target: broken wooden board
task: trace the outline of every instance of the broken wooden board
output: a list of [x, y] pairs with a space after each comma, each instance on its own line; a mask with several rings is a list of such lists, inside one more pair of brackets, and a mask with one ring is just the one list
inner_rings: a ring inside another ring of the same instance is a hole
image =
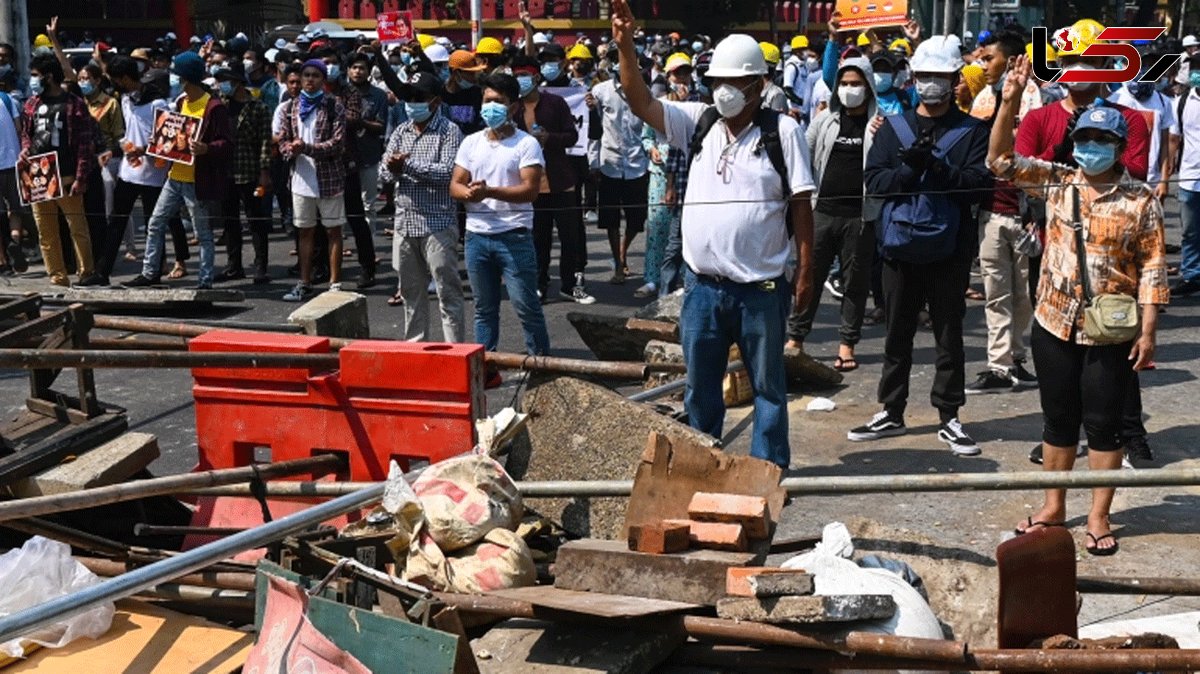
[[678, 341], [678, 326], [673, 323], [637, 318], [580, 312], [568, 312], [567, 318], [587, 347], [601, 360], [638, 361], [642, 360], [647, 343], [652, 340]]
[[628, 550], [625, 541], [585, 539], [567, 543], [559, 549], [554, 567], [555, 588], [600, 593], [618, 590], [625, 595], [713, 606], [725, 596], [726, 575], [729, 568], [760, 564], [765, 556], [749, 552], [724, 552], [708, 550], [695, 550], [683, 553], [655, 555]]
[[605, 618], [625, 619], [682, 613], [700, 609], [701, 605], [675, 601], [605, 593], [580, 591], [548, 586], [531, 586], [493, 591], [488, 595], [526, 602], [538, 607]]
[[115, 484], [126, 480], [145, 468], [160, 455], [156, 436], [145, 433], [129, 432], [52, 468], [14, 483], [10, 488], [14, 495], [21, 498], [43, 495], [59, 494]]
[[79, 674], [83, 672], [173, 672], [225, 674], [240, 671], [254, 640], [253, 635], [198, 618], [134, 600], [123, 600], [116, 603], [116, 610], [110, 630], [98, 639], [79, 639], [59, 649], [39, 649], [25, 659], [4, 668], [5, 674]]
[[[685, 439], [675, 438], [652, 432], [648, 438], [636, 474], [626, 516], [626, 526], [654, 523], [667, 519], [688, 519], [688, 505], [696, 492], [715, 492], [763, 497], [767, 500], [770, 531], [772, 535], [787, 494], [779, 485], [782, 474], [781, 467], [767, 461], [745, 456], [735, 456], [714, 448], [698, 445]], [[756, 540], [756, 549], [764, 553], [770, 542]], [[725, 585], [723, 576], [719, 586]]]
[[[528, 414], [527, 431], [514, 439], [505, 468], [516, 480], [597, 480], [632, 479], [643, 455], [646, 438], [651, 431], [683, 439], [697, 446], [713, 447], [718, 443], [715, 439], [658, 413], [649, 405], [632, 402], [604, 387], [572, 377], [532, 377], [522, 400], [523, 412]], [[625, 525], [626, 498], [559, 498], [538, 500], [527, 504], [574, 536], [627, 540]], [[686, 517], [686, 504], [682, 517]]]
[[722, 599], [717, 603], [717, 613], [720, 618], [777, 624], [811, 624], [841, 622], [891, 618], [897, 609], [892, 595], [840, 595], [822, 596], [808, 595], [765, 598], [733, 597]]
[[16, 452], [0, 459], [0, 485], [8, 485], [55, 466], [68, 457], [79, 455], [124, 433], [129, 426], [125, 414], [105, 413], [78, 424], [64, 424], [58, 431], [34, 444], [22, 447]]
[[613, 629], [609, 627], [599, 630], [592, 626], [577, 626], [526, 619], [512, 619], [502, 622], [471, 644], [482, 674], [581, 674], [591, 672], [604, 672], [614, 674], [639, 674], [650, 671], [667, 659], [687, 638], [682, 630]]
[[[203, 305], [237, 303], [245, 303], [245, 294], [238, 290], [219, 288], [205, 289], [178, 287], [128, 289], [115, 287], [112, 288], [69, 288], [62, 293], [62, 300], [66, 302], [79, 302], [91, 306], [120, 306]], [[46, 298], [50, 301], [55, 298]]]

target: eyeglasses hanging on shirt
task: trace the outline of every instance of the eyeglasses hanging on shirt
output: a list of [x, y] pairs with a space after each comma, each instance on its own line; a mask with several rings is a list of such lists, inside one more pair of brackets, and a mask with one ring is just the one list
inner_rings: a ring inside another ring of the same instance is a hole
[[722, 150], [717, 163], [717, 174], [722, 177], [723, 184], [731, 184], [732, 180], [732, 166], [736, 149], [742, 139], [753, 128], [753, 125], [749, 125], [736, 136], [734, 136], [728, 126], [723, 124], [726, 138], [728, 142]]

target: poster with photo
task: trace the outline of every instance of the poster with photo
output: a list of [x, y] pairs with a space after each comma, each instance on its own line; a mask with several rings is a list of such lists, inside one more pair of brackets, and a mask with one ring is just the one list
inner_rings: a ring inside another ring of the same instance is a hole
[[157, 109], [155, 113], [151, 138], [145, 154], [188, 165], [193, 164], [194, 158], [188, 141], [199, 140], [202, 119], [185, 115], [172, 110]]
[[57, 151], [29, 157], [26, 161], [18, 164], [18, 189], [21, 203], [26, 205], [59, 199], [64, 196], [64, 192]]
[[908, 20], [908, 0], [836, 0], [835, 11], [841, 14], [839, 30], [865, 30], [870, 28], [894, 26], [903, 26]]

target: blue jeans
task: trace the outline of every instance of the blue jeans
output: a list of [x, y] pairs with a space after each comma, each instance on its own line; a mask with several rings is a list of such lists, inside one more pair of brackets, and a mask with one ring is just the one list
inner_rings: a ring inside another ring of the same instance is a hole
[[545, 319], [537, 293], [537, 255], [530, 230], [519, 228], [498, 234], [487, 235], [467, 231], [465, 245], [465, 259], [475, 303], [474, 318], [475, 341], [483, 345], [487, 351], [496, 351], [499, 339], [499, 307], [501, 300], [501, 277], [523, 327], [527, 352], [533, 355], [543, 355], [549, 353], [550, 345]]
[[150, 280], [160, 278], [162, 257], [165, 250], [165, 233], [172, 218], [178, 215], [182, 206], [186, 206], [191, 218], [199, 244], [199, 258], [200, 264], [198, 282], [200, 286], [211, 287], [214, 277], [215, 251], [211, 225], [219, 215], [219, 202], [197, 200], [194, 184], [168, 179], [162, 189], [148, 224], [147, 238], [142, 275]]
[[658, 289], [659, 296], [664, 296], [669, 294], [683, 282], [682, 240], [681, 235], [681, 215], [677, 212], [670, 222], [670, 228], [661, 268]]
[[1200, 192], [1179, 189], [1178, 194], [1182, 227], [1182, 257], [1180, 269], [1180, 276], [1183, 281], [1195, 281], [1200, 282]]
[[755, 394], [751, 456], [767, 460], [787, 469], [790, 463], [788, 433], [786, 377], [783, 358], [785, 328], [792, 286], [784, 277], [774, 280], [774, 289], [766, 287], [771, 282], [743, 284], [700, 276], [684, 267], [684, 295], [680, 323], [682, 347], [687, 369], [687, 388], [685, 403], [691, 427], [718, 438], [722, 435], [725, 412], [722, 386], [730, 345], [737, 343]]

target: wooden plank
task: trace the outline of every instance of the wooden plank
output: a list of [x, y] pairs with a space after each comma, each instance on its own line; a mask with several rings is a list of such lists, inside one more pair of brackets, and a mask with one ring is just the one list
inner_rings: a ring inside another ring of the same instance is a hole
[[65, 423], [77, 424], [86, 421], [89, 417], [85, 413], [73, 406], [67, 401], [67, 397], [55, 394], [51, 391], [55, 399], [35, 398], [26, 398], [26, 406], [28, 410]]
[[26, 338], [46, 335], [66, 325], [72, 318], [70, 312], [66, 310], [62, 310], [28, 321], [0, 333], [0, 346], [7, 346], [19, 343]]
[[702, 608], [702, 605], [675, 601], [605, 593], [570, 590], [557, 587], [532, 586], [492, 591], [488, 595], [527, 602], [539, 607], [606, 618], [634, 618], [687, 612]]
[[69, 288], [64, 295], [65, 300], [72, 302], [82, 302], [93, 305], [115, 305], [144, 306], [170, 304], [244, 303], [245, 294], [240, 290], [226, 289], [164, 288], [129, 289], [117, 288]]
[[117, 605], [111, 629], [98, 639], [79, 639], [60, 649], [39, 649], [27, 658], [4, 668], [5, 674], [80, 674], [84, 672], [175, 672], [223, 674], [237, 672], [245, 661], [253, 640], [253, 635], [198, 618], [134, 600], [121, 600]]
[[470, 639], [456, 607], [444, 607], [431, 617], [432, 624], [441, 631], [455, 635], [457, 639], [456, 659], [453, 674], [481, 674], [470, 646]]
[[21, 479], [55, 466], [69, 456], [78, 455], [115, 438], [128, 429], [128, 423], [124, 414], [104, 414], [83, 423], [69, 426], [42, 441], [0, 459], [0, 485], [9, 485]]
[[10, 319], [23, 316], [23, 320], [30, 320], [35, 318], [39, 315], [42, 302], [41, 296], [36, 293], [28, 293], [19, 297], [5, 297], [0, 305], [0, 320]]
[[683, 553], [658, 555], [629, 551], [625, 541], [586, 539], [567, 543], [559, 549], [555, 565], [555, 588], [594, 592], [618, 592], [624, 595], [714, 606], [723, 596], [728, 568], [761, 564], [765, 556], [750, 552], [723, 552], [708, 550], [696, 550]]
[[21, 498], [43, 495], [58, 494], [114, 484], [125, 481], [143, 469], [160, 456], [156, 436], [146, 433], [128, 432], [83, 454], [71, 461], [60, 464], [38, 474], [23, 479], [10, 486], [14, 495]]

